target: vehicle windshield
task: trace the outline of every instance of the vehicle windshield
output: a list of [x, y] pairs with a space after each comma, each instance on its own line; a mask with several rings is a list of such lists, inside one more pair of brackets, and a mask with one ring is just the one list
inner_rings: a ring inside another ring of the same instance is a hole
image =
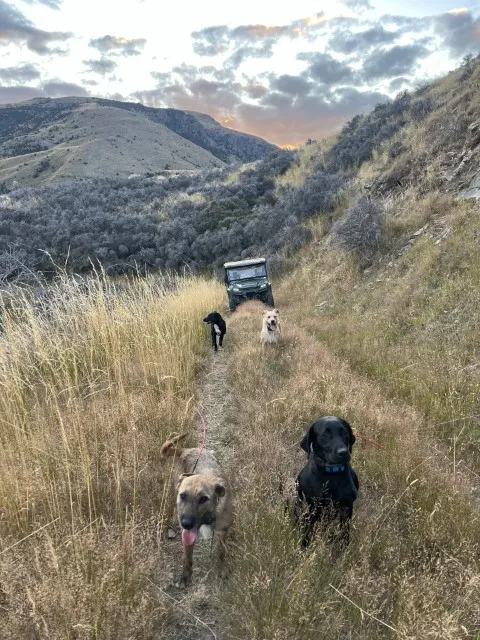
[[228, 277], [228, 281], [231, 282], [247, 279], [262, 277], [267, 277], [266, 264], [260, 264], [258, 265], [253, 265], [245, 267], [232, 268], [227, 270]]

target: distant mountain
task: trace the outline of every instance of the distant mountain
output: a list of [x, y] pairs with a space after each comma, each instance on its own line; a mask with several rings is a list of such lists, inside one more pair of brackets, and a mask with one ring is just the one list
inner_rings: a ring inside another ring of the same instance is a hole
[[168, 170], [193, 170], [220, 167], [236, 161], [249, 162], [264, 158], [277, 147], [260, 138], [225, 128], [208, 115], [172, 109], [159, 109], [147, 107], [140, 104], [93, 98], [72, 97], [55, 99], [39, 98], [12, 105], [0, 105], [0, 182], [28, 185], [42, 184], [69, 178], [92, 177], [125, 177], [134, 174], [143, 175]]

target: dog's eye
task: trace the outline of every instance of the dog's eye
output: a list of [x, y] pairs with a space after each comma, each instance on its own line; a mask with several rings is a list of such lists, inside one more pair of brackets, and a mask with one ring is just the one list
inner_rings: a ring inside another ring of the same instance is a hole
[[183, 492], [179, 494], [180, 499], [182, 500], [186, 500], [187, 497], [187, 493], [185, 492]]
[[209, 499], [209, 497], [207, 496], [201, 496], [199, 499], [199, 503], [202, 504], [206, 503]]

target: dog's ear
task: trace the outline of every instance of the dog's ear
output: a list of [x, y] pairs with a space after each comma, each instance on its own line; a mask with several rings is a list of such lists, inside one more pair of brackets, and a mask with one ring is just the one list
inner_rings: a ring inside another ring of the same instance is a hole
[[308, 454], [310, 453], [311, 444], [313, 440], [314, 435], [313, 428], [314, 430], [314, 425], [313, 423], [305, 434], [300, 443], [300, 447]]
[[302, 439], [300, 443], [300, 447], [306, 452], [309, 453], [309, 432], [307, 432]]
[[178, 446], [180, 441], [187, 436], [187, 433], [182, 434], [173, 436], [163, 444], [160, 450], [160, 455], [163, 457], [170, 456], [174, 456], [178, 451], [178, 450], [182, 448]]
[[225, 496], [226, 491], [225, 486], [219, 483], [216, 483], [215, 486], [215, 493], [218, 497], [222, 497]]
[[356, 440], [356, 439], [351, 426], [346, 420], [342, 419], [340, 419], [341, 423], [346, 427], [349, 433], [350, 444], [350, 448], [352, 447]]

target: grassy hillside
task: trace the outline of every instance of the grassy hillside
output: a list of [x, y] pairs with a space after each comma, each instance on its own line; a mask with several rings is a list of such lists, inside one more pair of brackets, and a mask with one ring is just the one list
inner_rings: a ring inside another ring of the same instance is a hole
[[13, 105], [0, 105], [0, 181], [8, 185], [27, 186], [40, 185], [69, 179], [95, 177], [115, 178], [157, 173], [163, 170], [190, 170], [207, 169], [238, 161], [246, 162], [262, 159], [277, 148], [273, 145], [257, 137], [225, 128], [210, 117], [202, 114], [171, 109], [156, 109], [133, 103], [93, 98], [71, 98], [49, 99], [40, 98]]
[[[456, 455], [479, 459], [478, 436], [478, 396], [480, 380], [478, 369], [479, 322], [476, 302], [480, 293], [480, 265], [478, 257], [478, 201], [457, 199], [457, 192], [465, 186], [476, 171], [477, 150], [471, 141], [476, 114], [473, 109], [480, 73], [479, 61], [470, 61], [467, 65], [422, 92], [416, 100], [429, 104], [429, 113], [420, 122], [411, 115], [415, 101], [410, 102], [407, 122], [392, 138], [383, 142], [359, 168], [356, 177], [343, 192], [335, 211], [330, 216], [320, 215], [310, 226], [315, 240], [296, 258], [297, 267], [283, 284], [291, 293], [298, 320], [349, 361], [359, 371], [376, 379], [390, 396], [406, 401], [427, 417], [443, 440], [458, 447]], [[452, 135], [452, 110], [456, 134]], [[323, 153], [333, 153], [335, 145]], [[288, 171], [281, 180], [289, 180]]]
[[[65, 279], [33, 307], [27, 293], [5, 301], [5, 333], [2, 339], [2, 493], [1, 548], [2, 638], [208, 638], [249, 639], [318, 637], [323, 638], [476, 638], [479, 632], [478, 599], [480, 521], [475, 467], [467, 465], [461, 436], [450, 448], [412, 397], [400, 397], [395, 381], [377, 373], [378, 356], [367, 369], [350, 348], [338, 348], [347, 334], [341, 322], [323, 325], [298, 272], [275, 286], [284, 332], [279, 347], [264, 351], [258, 342], [262, 308], [254, 303], [241, 308], [229, 319], [225, 352], [211, 365], [220, 372], [228, 397], [211, 388], [209, 399], [200, 390], [209, 367], [205, 354], [209, 341], [200, 319], [208, 309], [225, 309], [224, 293], [218, 284], [200, 281], [142, 279], [117, 285], [95, 279], [86, 286]], [[196, 552], [194, 586], [185, 592], [171, 589], [179, 568], [180, 540], [165, 541], [165, 527], [173, 520], [173, 470], [158, 458], [159, 445], [171, 432], [188, 430], [195, 444], [195, 408], [209, 401], [215, 410], [207, 415], [207, 442], [222, 459], [235, 494], [236, 524], [229, 551], [230, 579], [218, 584], [208, 552]], [[305, 459], [297, 444], [312, 420], [327, 412], [341, 415], [350, 420], [358, 437], [353, 460], [361, 482], [361, 499], [356, 506], [352, 542], [347, 554], [334, 561], [320, 537], [308, 553], [302, 552], [285, 510], [279, 483], [291, 495], [295, 476]], [[337, 251], [312, 264], [318, 272], [336, 257], [340, 269], [346, 268]], [[345, 290], [358, 291], [358, 281], [338, 278]], [[404, 347], [414, 366], [422, 365], [416, 349]], [[388, 362], [388, 340], [376, 345]], [[381, 450], [363, 438], [380, 443]]]
[[352, 363], [357, 370], [376, 379], [389, 395], [407, 401], [430, 420], [437, 433], [452, 446], [455, 441], [459, 458], [480, 459], [478, 443], [479, 346], [480, 330], [477, 303], [480, 292], [480, 264], [478, 254], [478, 203], [457, 200], [437, 193], [422, 197], [411, 197], [392, 202], [385, 218], [385, 248], [379, 250], [370, 267], [363, 269], [357, 256], [345, 254], [332, 244], [331, 237], [319, 228], [317, 242], [304, 253], [301, 266], [286, 282], [300, 322]]
[[[319, 638], [477, 640], [480, 636], [478, 594], [480, 582], [479, 313], [478, 202], [456, 197], [475, 173], [474, 103], [480, 71], [477, 60], [468, 62], [444, 80], [349, 123], [336, 139], [308, 146], [297, 153], [222, 174], [221, 185], [202, 187], [199, 176], [178, 211], [191, 211], [182, 218], [169, 217], [165, 194], [149, 191], [172, 239], [185, 218], [206, 226], [177, 249], [205, 262], [217, 245], [219, 261], [250, 228], [263, 233], [249, 250], [268, 249], [279, 267], [274, 289], [284, 331], [278, 348], [262, 349], [259, 340], [262, 308], [249, 303], [229, 317], [224, 353], [208, 359], [208, 333], [201, 321], [206, 311], [227, 309], [223, 286], [210, 280], [147, 277], [114, 283], [102, 277], [85, 282], [63, 277], [53, 287], [13, 288], [3, 298], [3, 333], [0, 337], [1, 429], [0, 601], [2, 638], [136, 638], [254, 640]], [[186, 429], [197, 443], [195, 406], [207, 405], [207, 443], [221, 459], [234, 490], [236, 523], [229, 551], [230, 579], [218, 582], [207, 549], [196, 550], [193, 588], [182, 592], [171, 587], [178, 570], [180, 542], [165, 540], [165, 526], [173, 521], [172, 470], [158, 459], [159, 444], [169, 433]], [[293, 480], [306, 459], [297, 444], [312, 421], [328, 413], [349, 419], [358, 437], [352, 460], [361, 482], [361, 496], [355, 508], [352, 542], [347, 552], [334, 561], [320, 536], [308, 552], [302, 552], [284, 507], [285, 496], [294, 491]], [[10, 211], [19, 214], [25, 194], [34, 202], [37, 193], [8, 195]], [[145, 198], [126, 198], [125, 207], [142, 209]], [[177, 187], [172, 185], [167, 201], [178, 206]], [[116, 212], [127, 191], [115, 191]], [[452, 111], [456, 129], [451, 136]]]
[[[157, 173], [163, 170], [196, 170], [225, 166], [223, 162], [208, 151], [183, 138], [163, 125], [152, 121], [137, 114], [114, 107], [99, 108], [94, 104], [79, 105], [67, 118], [43, 126], [34, 133], [19, 136], [14, 134], [3, 147], [0, 163], [0, 181], [26, 186], [42, 185], [67, 179], [95, 177], [99, 178], [120, 177]], [[21, 152], [23, 148], [28, 152]]]

